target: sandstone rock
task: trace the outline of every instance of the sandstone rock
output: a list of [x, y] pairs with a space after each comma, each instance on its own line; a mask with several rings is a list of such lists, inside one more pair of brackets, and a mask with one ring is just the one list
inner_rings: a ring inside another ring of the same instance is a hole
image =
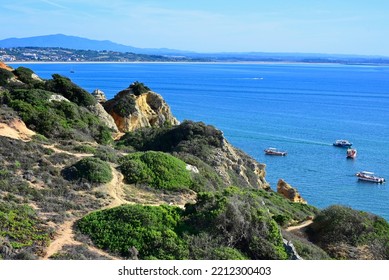
[[107, 101], [106, 97], [104, 92], [98, 89], [95, 89], [92, 93], [92, 94], [96, 99], [98, 103], [103, 103]]
[[107, 113], [104, 108], [100, 103], [96, 103], [95, 105], [91, 106], [88, 107], [88, 108], [91, 112], [97, 116], [98, 116], [101, 121], [115, 132], [118, 132], [118, 129], [112, 116]]
[[10, 71], [13, 71], [13, 69], [4, 63], [0, 61], [0, 68]]
[[300, 195], [297, 190], [291, 186], [282, 179], [279, 179], [278, 183], [277, 184], [277, 192], [281, 194], [286, 198], [293, 202], [301, 203], [305, 204], [307, 203]]
[[30, 141], [31, 137], [35, 135], [35, 132], [27, 128], [25, 124], [22, 120], [18, 118], [13, 118], [15, 119], [4, 121], [3, 123], [0, 119], [0, 136], [3, 136], [15, 139], [17, 139], [25, 141]]
[[161, 127], [168, 123], [172, 125], [176, 125], [180, 123], [172, 114], [169, 107], [163, 98], [157, 93], [150, 91], [139, 95], [135, 95], [132, 89], [129, 88], [118, 93], [114, 98], [104, 103], [104, 108], [113, 118], [120, 132], [126, 132], [135, 130], [144, 127]]

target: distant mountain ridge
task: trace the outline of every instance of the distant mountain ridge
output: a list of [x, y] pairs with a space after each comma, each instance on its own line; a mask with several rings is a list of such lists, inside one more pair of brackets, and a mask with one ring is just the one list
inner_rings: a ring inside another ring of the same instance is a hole
[[80, 37], [61, 34], [47, 35], [23, 38], [9, 38], [0, 40], [0, 48], [36, 47], [39, 48], [59, 48], [77, 50], [106, 51], [111, 51], [125, 53], [131, 53], [149, 55], [154, 55], [193, 59], [200, 59], [205, 61], [222, 62], [237, 62], [250, 61], [255, 62], [259, 61], [264, 62], [281, 62], [316, 63], [332, 63], [355, 64], [389, 64], [389, 57], [377, 55], [361, 55], [339, 54], [307, 53], [267, 52], [220, 52], [204, 53], [164, 48], [139, 48], [116, 43], [108, 40], [94, 40]]
[[117, 43], [107, 40], [94, 40], [80, 37], [61, 34], [55, 34], [53, 35], [47, 35], [22, 38], [9, 38], [0, 40], [0, 48], [29, 47], [55, 47], [71, 49], [90, 50], [100, 51], [105, 50], [123, 52], [130, 52], [140, 54], [172, 55], [186, 54], [191, 52], [164, 48], [138, 48]]

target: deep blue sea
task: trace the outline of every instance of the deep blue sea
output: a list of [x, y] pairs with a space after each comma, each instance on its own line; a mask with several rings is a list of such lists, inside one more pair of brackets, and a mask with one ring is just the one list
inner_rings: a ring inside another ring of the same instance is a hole
[[[334, 204], [340, 204], [375, 213], [389, 219], [389, 182], [382, 185], [359, 182], [355, 176], [356, 172], [364, 170], [370, 171], [389, 179], [389, 66], [364, 66], [317, 64], [194, 64], [150, 63], [108, 64], [25, 64], [43, 78], [50, 78], [51, 74], [58, 73], [67, 76], [90, 92], [97, 88], [103, 90], [109, 98], [113, 97], [117, 92], [128, 87], [134, 81], [141, 81], [164, 97], [170, 106], [173, 114], [180, 120], [188, 119], [212, 124], [223, 131], [228, 141], [266, 165], [267, 174], [266, 178], [274, 190], [280, 177], [298, 189], [302, 196], [311, 204], [321, 208]], [[348, 139], [359, 152], [355, 160], [346, 160], [346, 150], [331, 145], [337, 139]], [[288, 156], [284, 157], [265, 156], [263, 150], [268, 147], [274, 147], [288, 151]]]

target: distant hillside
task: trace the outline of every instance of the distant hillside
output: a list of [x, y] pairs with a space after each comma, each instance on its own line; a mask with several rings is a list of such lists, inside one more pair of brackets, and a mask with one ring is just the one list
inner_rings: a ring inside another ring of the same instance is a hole
[[[229, 52], [207, 53], [199, 53], [187, 51], [163, 48], [138, 48], [116, 43], [106, 40], [93, 40], [85, 38], [60, 34], [22, 38], [11, 38], [0, 40], [0, 47], [6, 50], [0, 50], [0, 61], [13, 61], [8, 58], [10, 48], [56, 48], [87, 51], [104, 52], [104, 58], [100, 59], [100, 54], [90, 54], [89, 57], [96, 56], [96, 61], [161, 61], [160, 58], [151, 58], [141, 59], [124, 57], [120, 54], [115, 54], [113, 59], [112, 54], [106, 55], [105, 52], [110, 52], [129, 53], [141, 55], [153, 55], [194, 60], [199, 61], [228, 62], [281, 62], [304, 63], [330, 63], [353, 64], [389, 64], [389, 57], [377, 56], [334, 54], [300, 53], [251, 52]], [[49, 58], [44, 61], [56, 61], [56, 59]], [[7, 55], [6, 59], [1, 57], [1, 55]], [[16, 59], [18, 60], [25, 61], [25, 59]], [[86, 61], [93, 61], [90, 58]]]
[[84, 50], [90, 50], [101, 51], [106, 50], [110, 51], [127, 52], [142, 54], [171, 55], [175, 55], [188, 53], [184, 51], [162, 48], [139, 48], [123, 45], [107, 40], [93, 40], [85, 38], [60, 34], [56, 34], [54, 35], [49, 35], [21, 38], [11, 38], [0, 40], [0, 48], [29, 47], [53, 47], [73, 49]]

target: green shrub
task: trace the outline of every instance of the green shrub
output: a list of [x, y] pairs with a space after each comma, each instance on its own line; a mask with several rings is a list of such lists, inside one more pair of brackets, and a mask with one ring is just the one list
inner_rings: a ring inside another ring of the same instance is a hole
[[151, 91], [152, 90], [143, 84], [143, 83], [136, 81], [132, 83], [129, 88], [133, 90], [134, 95], [138, 96], [144, 93]]
[[223, 144], [223, 135], [221, 131], [212, 126], [200, 122], [184, 121], [179, 125], [172, 128], [147, 128], [127, 133], [118, 143], [132, 146], [139, 151], [151, 150], [167, 152], [183, 152], [197, 156], [201, 159], [204, 160], [208, 158], [212, 148], [221, 148]]
[[[88, 215], [78, 221], [77, 226], [82, 233], [87, 234], [98, 247], [121, 255], [125, 257], [137, 257], [141, 259], [186, 259], [188, 255], [187, 245], [182, 238], [178, 236], [176, 232], [180, 222], [182, 210], [176, 207], [160, 206], [125, 205], [116, 208], [95, 212]], [[130, 248], [135, 247], [139, 254], [138, 256], [132, 256]]]
[[43, 82], [33, 78], [33, 76], [34, 72], [30, 69], [25, 67], [19, 67], [13, 71], [14, 75], [18, 77], [18, 79], [27, 85], [32, 88], [35, 87], [43, 87], [44, 83]]
[[80, 141], [88, 141], [95, 140], [99, 143], [106, 144], [112, 142], [111, 130], [101, 122], [99, 118], [93, 114], [87, 109], [71, 102], [61, 101], [49, 101], [49, 97], [54, 93], [39, 89], [13, 89], [6, 99], [7, 104], [17, 112], [29, 128], [49, 138], [76, 139]]
[[283, 259], [287, 258], [279, 228], [262, 203], [261, 198], [254, 193], [248, 190], [241, 190], [237, 188], [229, 188], [221, 192], [211, 193], [202, 193], [198, 194], [196, 205], [187, 205], [185, 214], [187, 217], [186, 225], [189, 231], [195, 233], [206, 232], [222, 241], [223, 246], [235, 248], [251, 259]]
[[71, 101], [79, 105], [86, 107], [96, 104], [96, 99], [89, 93], [80, 87], [73, 83], [71, 81], [69, 78], [62, 76], [58, 74], [51, 75], [53, 79], [47, 81], [45, 85], [46, 89], [52, 92], [58, 93], [62, 95]]
[[[335, 247], [341, 244], [346, 244], [347, 246], [357, 248], [361, 246], [367, 246], [370, 254], [376, 259], [385, 259], [389, 258], [389, 223], [382, 218], [366, 212], [355, 210], [351, 208], [338, 205], [334, 205], [327, 208], [320, 212], [315, 218], [308, 231], [310, 239], [323, 248]], [[332, 251], [332, 256], [336, 256], [336, 252]]]
[[6, 86], [10, 78], [14, 77], [14, 76], [12, 72], [2, 68], [0, 68], [0, 86]]
[[97, 158], [92, 157], [88, 157], [79, 161], [70, 167], [66, 168], [63, 173], [65, 178], [69, 179], [78, 180], [84, 179], [91, 183], [107, 183], [111, 181], [113, 177], [111, 168], [107, 163]]
[[188, 170], [186, 170], [186, 164], [182, 161], [168, 154], [160, 152], [149, 151], [144, 153], [139, 152], [137, 153], [131, 154], [120, 159], [120, 169], [125, 177], [126, 181], [129, 183], [134, 183], [147, 184], [155, 188], [162, 189], [176, 190], [189, 188], [192, 182], [190, 174]]
[[120, 95], [120, 102], [116, 102], [114, 106], [110, 105], [111, 101], [109, 101], [105, 103], [104, 104], [105, 109], [109, 112], [111, 110], [121, 117], [127, 117], [135, 112], [136, 112], [136, 103], [134, 97], [129, 94], [128, 95], [128, 90], [123, 90], [117, 94], [112, 102], [114, 102], [116, 97]]

